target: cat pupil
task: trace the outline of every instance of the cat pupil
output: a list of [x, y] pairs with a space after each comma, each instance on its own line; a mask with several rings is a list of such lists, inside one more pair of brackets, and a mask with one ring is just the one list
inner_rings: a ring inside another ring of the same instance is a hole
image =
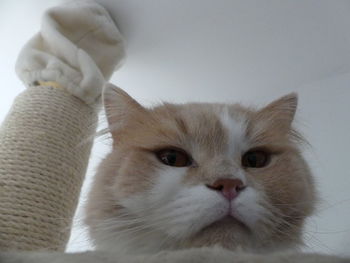
[[270, 155], [266, 152], [262, 151], [251, 151], [246, 153], [245, 153], [242, 158], [242, 164], [244, 167], [259, 168], [266, 166], [268, 163]]
[[166, 157], [167, 161], [170, 165], [174, 165], [176, 163], [177, 157], [176, 153], [174, 152], [170, 152]]
[[250, 166], [255, 167], [257, 166], [257, 158], [256, 154], [251, 154], [249, 155], [248, 156], [248, 161], [250, 165]]

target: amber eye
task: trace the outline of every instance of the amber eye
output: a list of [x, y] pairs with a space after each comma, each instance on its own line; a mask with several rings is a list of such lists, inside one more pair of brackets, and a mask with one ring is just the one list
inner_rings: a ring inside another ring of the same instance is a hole
[[160, 161], [166, 165], [177, 167], [184, 167], [189, 166], [193, 163], [190, 157], [184, 151], [175, 149], [163, 149], [156, 152], [156, 155]]
[[258, 150], [253, 150], [245, 153], [242, 157], [242, 164], [244, 167], [253, 168], [260, 168], [265, 167], [268, 163], [270, 159], [270, 154], [264, 151]]

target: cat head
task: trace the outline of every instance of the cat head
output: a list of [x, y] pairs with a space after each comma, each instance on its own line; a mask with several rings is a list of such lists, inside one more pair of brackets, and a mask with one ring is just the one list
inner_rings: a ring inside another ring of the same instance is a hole
[[240, 248], [254, 250], [262, 250], [293, 246], [300, 243], [302, 227], [305, 219], [313, 210], [315, 195], [314, 185], [309, 169], [300, 152], [301, 136], [293, 129], [292, 124], [297, 106], [297, 94], [287, 95], [260, 109], [250, 108], [237, 104], [212, 104], [208, 103], [164, 104], [148, 109], [142, 106], [119, 88], [109, 85], [104, 90], [104, 105], [113, 141], [112, 150], [99, 166], [88, 202], [86, 220], [96, 246], [100, 248], [113, 249], [121, 248], [135, 252], [157, 251], [168, 248], [179, 248], [218, 245], [231, 249]]

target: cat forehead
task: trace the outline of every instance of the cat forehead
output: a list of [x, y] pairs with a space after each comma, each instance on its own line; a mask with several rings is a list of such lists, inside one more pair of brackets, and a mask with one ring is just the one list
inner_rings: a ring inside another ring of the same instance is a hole
[[165, 119], [169, 118], [179, 131], [189, 135], [197, 141], [197, 143], [204, 144], [211, 150], [226, 148], [229, 145], [231, 149], [236, 148], [241, 144], [247, 131], [247, 120], [249, 112], [239, 105], [195, 103], [190, 103], [181, 105], [169, 104], [161, 106], [158, 110], [160, 114], [165, 115]]
[[189, 127], [187, 128], [195, 127], [199, 125], [207, 126], [207, 128], [212, 128], [209, 126], [219, 126], [226, 131], [234, 132], [234, 133], [246, 128], [247, 119], [250, 112], [237, 104], [232, 105], [226, 104], [194, 103], [182, 104], [184, 105], [171, 104], [165, 105], [161, 108], [166, 108], [167, 114], [170, 118], [174, 118], [175, 121], [181, 120], [185, 122]]

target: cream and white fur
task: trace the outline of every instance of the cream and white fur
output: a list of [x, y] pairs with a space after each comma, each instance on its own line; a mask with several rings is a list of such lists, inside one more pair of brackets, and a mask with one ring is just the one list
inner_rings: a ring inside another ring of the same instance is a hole
[[[51, 254], [20, 254], [15, 257], [3, 253], [0, 262], [86, 262], [230, 262], [234, 263], [257, 262], [349, 262], [349, 260], [325, 255], [304, 254], [296, 250], [302, 243], [303, 220], [313, 212], [316, 197], [312, 175], [300, 152], [301, 136], [293, 129], [292, 124], [297, 105], [296, 94], [290, 94], [271, 103], [262, 109], [248, 108], [241, 105], [192, 103], [180, 105], [164, 104], [151, 109], [144, 108], [123, 91], [109, 84], [104, 91], [104, 103], [110, 131], [113, 138], [113, 148], [101, 164], [95, 177], [86, 212], [86, 219], [96, 251], [73, 255]], [[190, 154], [194, 161], [191, 165], [184, 167], [174, 167], [162, 164], [154, 154], [155, 149], [170, 147], [180, 148]], [[246, 187], [230, 202], [219, 193], [206, 186], [221, 178], [239, 178]], [[242, 167], [242, 155], [250, 149], [263, 148], [272, 153], [267, 167], [257, 168]]]
[[[264, 252], [294, 247], [300, 243], [303, 220], [313, 209], [315, 194], [311, 174], [298, 149], [300, 138], [291, 126], [296, 107], [296, 98], [294, 94], [284, 97], [261, 110], [248, 109], [238, 105], [212, 104], [189, 104], [181, 105], [165, 104], [150, 110], [145, 109], [120, 89], [109, 87], [105, 93], [105, 106], [114, 142], [112, 151], [102, 163], [97, 173], [88, 204], [86, 221], [90, 227], [90, 232], [98, 249], [123, 251], [129, 253], [155, 253], [165, 249], [175, 249], [219, 245], [233, 250], [238, 248], [255, 252], [260, 251]], [[176, 167], [166, 166], [158, 161], [151, 149], [173, 146], [183, 149], [193, 157], [195, 164], [189, 167]], [[230, 204], [224, 197], [206, 186], [221, 178], [239, 178], [247, 188]], [[268, 148], [276, 153], [271, 158], [270, 164], [266, 168], [246, 169], [241, 165], [241, 156], [249, 150], [258, 147]], [[232, 217], [226, 218], [228, 208]]]

